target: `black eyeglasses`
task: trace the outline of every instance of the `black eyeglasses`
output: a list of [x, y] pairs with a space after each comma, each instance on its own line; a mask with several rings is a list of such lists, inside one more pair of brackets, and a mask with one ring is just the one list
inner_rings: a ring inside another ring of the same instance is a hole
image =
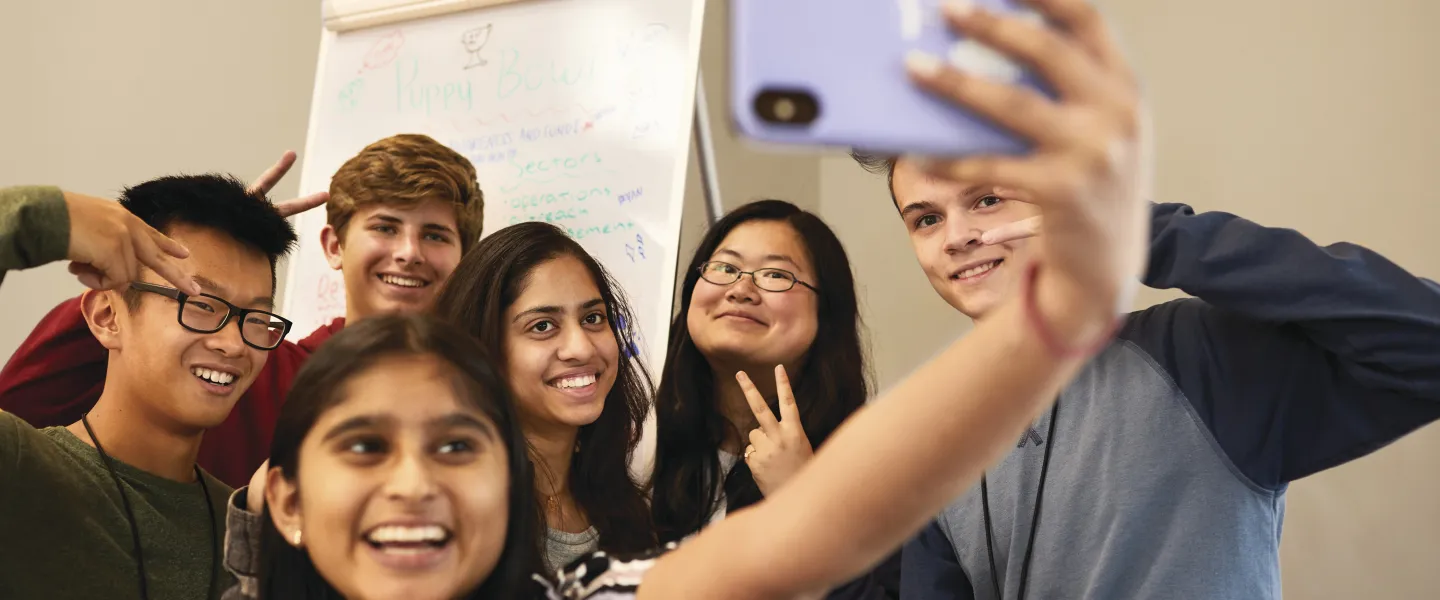
[[807, 287], [813, 291], [818, 292], [817, 288], [803, 281], [799, 280], [795, 274], [787, 270], [775, 268], [764, 268], [749, 272], [740, 270], [737, 266], [721, 261], [710, 261], [703, 264], [699, 269], [700, 276], [706, 281], [713, 284], [725, 286], [738, 282], [742, 276], [749, 274], [756, 286], [763, 290], [773, 292], [787, 292], [797, 284]]
[[193, 332], [206, 334], [220, 331], [234, 318], [239, 318], [242, 339], [247, 345], [262, 350], [272, 350], [280, 345], [292, 325], [291, 321], [267, 311], [237, 307], [224, 299], [209, 294], [189, 295], [174, 288], [142, 282], [131, 282], [131, 288], [139, 291], [153, 293], [172, 298], [178, 302], [177, 318], [182, 327]]

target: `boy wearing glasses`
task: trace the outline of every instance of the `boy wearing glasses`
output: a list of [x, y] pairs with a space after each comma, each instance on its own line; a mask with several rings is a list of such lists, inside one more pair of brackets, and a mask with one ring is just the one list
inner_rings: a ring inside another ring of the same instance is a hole
[[[107, 369], [98, 402], [68, 426], [36, 429], [14, 415], [0, 412], [0, 482], [10, 491], [0, 499], [0, 573], [0, 597], [93, 598], [103, 597], [216, 598], [232, 582], [220, 567], [224, 506], [230, 488], [205, 472], [195, 463], [205, 431], [222, 423], [289, 331], [289, 322], [273, 313], [276, 261], [294, 246], [295, 231], [266, 199], [232, 178], [207, 175], [161, 178], [125, 190], [119, 205], [148, 226], [116, 235], [114, 227], [82, 228], [85, 212], [104, 209], [57, 201], [58, 190], [34, 188], [30, 194], [0, 193], [0, 268], [21, 268], [60, 258], [59, 248], [70, 245], [69, 258], [84, 263], [73, 249], [96, 236], [134, 241], [115, 244], [128, 265], [118, 267], [94, 260], [71, 268], [101, 289], [80, 296], [80, 312], [90, 332], [107, 353]], [[188, 257], [181, 266], [152, 251], [157, 248], [174, 257]], [[134, 263], [168, 266], [164, 275]], [[110, 220], [125, 222], [117, 210]]]
[[[484, 201], [473, 165], [463, 156], [425, 135], [402, 134], [376, 141], [345, 163], [332, 178], [321, 240], [331, 267], [344, 273], [346, 314], [295, 343], [287, 342], [276, 349], [268, 365], [237, 404], [229, 419], [210, 432], [200, 452], [199, 463], [231, 486], [242, 486], [267, 457], [275, 420], [292, 379], [311, 352], [350, 321], [391, 312], [426, 311], [465, 251], [480, 239]], [[46, 317], [0, 372], [0, 409], [10, 411], [38, 427], [70, 423], [96, 402], [105, 373], [105, 351], [84, 326], [77, 299], [64, 302]], [[265, 190], [283, 175], [293, 158], [289, 155], [255, 186]]]

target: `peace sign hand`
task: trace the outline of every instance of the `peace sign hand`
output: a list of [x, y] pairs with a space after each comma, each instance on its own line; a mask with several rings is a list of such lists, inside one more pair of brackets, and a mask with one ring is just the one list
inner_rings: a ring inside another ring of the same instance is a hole
[[783, 366], [776, 366], [775, 375], [781, 420], [777, 421], [764, 398], [743, 370], [737, 373], [736, 377], [759, 424], [758, 428], [749, 433], [750, 444], [744, 452], [744, 458], [761, 492], [767, 496], [771, 495], [795, 474], [813, 455], [813, 450], [801, 422], [799, 411]]

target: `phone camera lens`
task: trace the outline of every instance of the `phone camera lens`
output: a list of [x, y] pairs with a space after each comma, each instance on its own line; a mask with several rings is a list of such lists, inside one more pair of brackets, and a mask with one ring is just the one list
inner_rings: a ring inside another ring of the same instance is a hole
[[765, 122], [780, 125], [795, 125], [800, 126], [812, 124], [819, 117], [819, 104], [815, 97], [808, 92], [796, 90], [772, 90], [766, 89], [756, 96], [753, 106], [756, 114]]

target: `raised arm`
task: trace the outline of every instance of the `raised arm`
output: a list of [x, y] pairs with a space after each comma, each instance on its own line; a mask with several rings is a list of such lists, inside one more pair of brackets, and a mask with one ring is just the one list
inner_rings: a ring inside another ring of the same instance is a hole
[[34, 267], [64, 258], [68, 249], [70, 222], [63, 193], [59, 188], [39, 186], [0, 188], [0, 281], [7, 271]]
[[1178, 288], [1218, 308], [1261, 323], [1291, 326], [1317, 349], [1329, 353], [1335, 360], [1333, 367], [1346, 372], [1358, 384], [1373, 390], [1396, 391], [1440, 401], [1440, 285], [1416, 276], [1371, 250], [1345, 242], [1322, 247], [1295, 230], [1263, 226], [1225, 212], [1196, 213], [1183, 204], [1160, 204], [1154, 208], [1151, 261], [1144, 283], [1155, 288]]
[[1440, 417], [1440, 286], [1415, 276], [1369, 249], [1346, 243], [1321, 247], [1294, 230], [1266, 227], [1224, 212], [1195, 213], [1186, 205], [1166, 204], [1154, 206], [1152, 258], [1145, 282], [1152, 287], [1181, 289], [1199, 298], [1155, 306], [1135, 315], [1120, 334], [1150, 355], [1178, 387], [1232, 463], [1251, 483], [1270, 489], [1363, 456]]
[[932, 60], [911, 61], [912, 75], [926, 88], [960, 102], [1035, 141], [1031, 157], [970, 158], [937, 164], [937, 174], [1033, 191], [1045, 215], [1047, 231], [1040, 239], [1040, 268], [1025, 273], [1026, 290], [978, 323], [976, 328], [845, 423], [795, 477], [765, 501], [709, 528], [657, 562], [640, 588], [640, 598], [787, 598], [819, 593], [870, 568], [910, 538], [947, 503], [975, 483], [983, 469], [1001, 457], [1028, 424], [1044, 410], [1098, 346], [1076, 351], [1077, 344], [1104, 338], [1142, 269], [1148, 226], [1145, 198], [1150, 179], [1144, 118], [1136, 85], [1095, 11], [1079, 0], [1033, 1], [1061, 30], [972, 10], [947, 16], [963, 32], [1033, 66], [1053, 84], [1062, 99], [1055, 103], [1037, 94], [958, 73]]

